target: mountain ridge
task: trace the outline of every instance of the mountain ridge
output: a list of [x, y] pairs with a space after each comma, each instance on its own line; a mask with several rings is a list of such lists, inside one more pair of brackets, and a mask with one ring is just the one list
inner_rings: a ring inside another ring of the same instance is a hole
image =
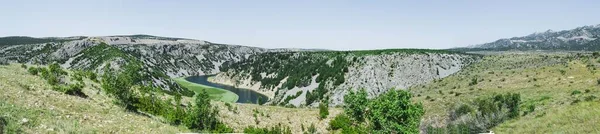
[[503, 38], [492, 42], [480, 44], [472, 45], [465, 47], [460, 47], [448, 49], [448, 50], [463, 51], [496, 51], [519, 50], [573, 50], [577, 51], [586, 50], [600, 50], [600, 47], [594, 44], [588, 43], [600, 39], [600, 24], [595, 25], [590, 25], [578, 27], [573, 29], [565, 30], [558, 31], [548, 30], [544, 32], [535, 32], [531, 34], [524, 36], [518, 36], [507, 38]]

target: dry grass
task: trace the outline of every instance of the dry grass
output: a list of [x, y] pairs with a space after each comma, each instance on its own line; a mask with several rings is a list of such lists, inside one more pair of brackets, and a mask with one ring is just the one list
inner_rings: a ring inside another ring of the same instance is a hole
[[[525, 110], [527, 105], [533, 105], [536, 109], [531, 113], [503, 124], [502, 126], [518, 126], [522, 132], [537, 132], [527, 130], [537, 130], [541, 132], [553, 132], [553, 126], [561, 125], [565, 128], [564, 132], [581, 132], [574, 130], [580, 127], [597, 127], [597, 123], [591, 124], [596, 121], [569, 122], [569, 116], [581, 116], [574, 112], [560, 112], [569, 109], [576, 111], [593, 111], [593, 109], [584, 109], [580, 106], [572, 106], [573, 102], [577, 100], [583, 101], [586, 96], [600, 96], [597, 80], [600, 76], [595, 70], [598, 65], [596, 58], [578, 58], [574, 54], [562, 53], [526, 53], [524, 54], [502, 54], [485, 56], [483, 60], [468, 67], [458, 73], [438, 81], [425, 85], [411, 87], [410, 91], [415, 95], [414, 101], [423, 103], [426, 112], [422, 123], [437, 126], [444, 126], [448, 110], [457, 104], [469, 102], [478, 97], [506, 93], [521, 93], [522, 103], [521, 111]], [[564, 119], [555, 119], [557, 124], [549, 124], [544, 128], [534, 127], [530, 125], [522, 125], [535, 119], [539, 121], [545, 118], [566, 118]], [[587, 114], [591, 119], [600, 117], [600, 114]], [[473, 78], [478, 78], [478, 83], [474, 85], [469, 85]], [[498, 128], [497, 132], [507, 132], [511, 133], [510, 129], [502, 129]], [[579, 90], [582, 94], [570, 95], [574, 90]]]
[[9, 129], [13, 130], [19, 129], [24, 133], [169, 133], [182, 132], [190, 131], [182, 127], [178, 127], [169, 125], [148, 117], [124, 111], [124, 109], [113, 104], [113, 100], [101, 92], [99, 86], [89, 80], [85, 80], [86, 87], [82, 91], [90, 97], [84, 98], [68, 95], [52, 90], [50, 86], [44, 80], [39, 77], [28, 74], [26, 70], [15, 64], [5, 66], [0, 66], [0, 99], [0, 117], [7, 118], [9, 123]]
[[[264, 106], [252, 104], [231, 104], [231, 109], [221, 102], [216, 103], [220, 109], [220, 115], [222, 120], [228, 125], [236, 130], [236, 132], [241, 132], [245, 128], [249, 126], [254, 126], [263, 128], [275, 126], [278, 124], [285, 126], [290, 127], [293, 133], [302, 133], [302, 126], [304, 126], [304, 131], [308, 131], [309, 126], [313, 123], [316, 128], [318, 133], [329, 133], [327, 129], [329, 126], [329, 121], [333, 119], [337, 115], [343, 112], [343, 110], [339, 108], [330, 108], [328, 118], [321, 120], [318, 118], [319, 114], [319, 110], [314, 108], [287, 108], [275, 106]], [[255, 118], [254, 114], [258, 120], [258, 124]]]

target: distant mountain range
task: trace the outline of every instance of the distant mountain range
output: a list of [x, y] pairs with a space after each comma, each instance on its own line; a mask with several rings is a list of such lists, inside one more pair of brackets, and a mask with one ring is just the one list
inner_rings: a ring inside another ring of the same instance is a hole
[[455, 48], [450, 50], [467, 51], [496, 51], [519, 50], [560, 50], [585, 51], [600, 50], [600, 24], [598, 25], [584, 26], [569, 30], [557, 31], [548, 30], [544, 32], [540, 33], [534, 33], [526, 36], [520, 37], [516, 37], [501, 39], [493, 42], [470, 46], [469, 47]]

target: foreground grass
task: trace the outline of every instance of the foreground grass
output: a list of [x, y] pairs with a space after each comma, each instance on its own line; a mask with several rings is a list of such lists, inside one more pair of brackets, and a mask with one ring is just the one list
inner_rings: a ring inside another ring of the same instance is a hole
[[166, 133], [191, 132], [184, 127], [174, 126], [164, 123], [159, 120], [126, 111], [121, 107], [113, 104], [114, 100], [103, 93], [97, 84], [89, 80], [85, 80], [86, 85], [82, 91], [90, 97], [83, 98], [66, 94], [52, 90], [50, 85], [44, 80], [37, 76], [28, 74], [26, 70], [15, 64], [6, 66], [0, 66], [0, 118], [6, 119], [8, 123], [7, 133], [114, 133]]
[[330, 121], [337, 115], [344, 111], [340, 108], [329, 108], [329, 116], [324, 119], [319, 119], [319, 109], [315, 108], [288, 108], [276, 106], [270, 106], [251, 104], [242, 104], [238, 103], [228, 104], [221, 102], [217, 102], [215, 103], [219, 108], [219, 113], [220, 119], [230, 127], [231, 127], [237, 132], [243, 132], [243, 129], [247, 127], [252, 126], [263, 128], [276, 126], [280, 124], [285, 127], [290, 127], [293, 134], [308, 132], [309, 126], [314, 125], [318, 133], [325, 134], [330, 133], [328, 129]]
[[232, 92], [224, 89], [216, 88], [199, 84], [194, 83], [186, 80], [184, 76], [180, 78], [176, 78], [174, 79], [179, 85], [195, 92], [201, 92], [202, 90], [206, 91], [213, 100], [217, 100], [225, 102], [230, 102], [234, 103], [238, 100], [239, 96]]
[[556, 111], [548, 112], [545, 116], [537, 117], [525, 117], [521, 119], [510, 121], [499, 126], [494, 129], [498, 132], [513, 133], [596, 133], [600, 132], [600, 128], [598, 126], [600, 123], [600, 102], [583, 102], [572, 106], [568, 106], [564, 108], [560, 109], [556, 109]]
[[[598, 100], [595, 96], [600, 96], [599, 86], [597, 81], [600, 75], [595, 69], [599, 67], [598, 58], [582, 58], [576, 54], [566, 53], [506, 53], [486, 56], [479, 62], [467, 67], [456, 74], [428, 84], [416, 86], [409, 89], [414, 95], [413, 100], [422, 103], [426, 112], [421, 125], [444, 126], [448, 115], [448, 111], [459, 104], [468, 103], [479, 97], [508, 93], [521, 93], [521, 117], [507, 122], [494, 129], [497, 133], [531, 133], [564, 132], [569, 133], [576, 132], [591, 132], [598, 133], [597, 127], [598, 121], [592, 121], [600, 118], [600, 114], [592, 114], [598, 109], [586, 108], [585, 105], [594, 106]], [[543, 121], [551, 119], [555, 121], [545, 122]], [[590, 103], [577, 104], [588, 101]], [[577, 121], [582, 116], [589, 119], [581, 118]]]

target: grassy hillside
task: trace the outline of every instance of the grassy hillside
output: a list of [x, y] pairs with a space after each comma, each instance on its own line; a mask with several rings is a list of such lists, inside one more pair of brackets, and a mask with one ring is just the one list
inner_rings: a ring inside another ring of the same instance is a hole
[[[564, 53], [511, 52], [501, 54], [489, 55], [483, 58], [481, 62], [473, 64], [458, 73], [426, 85], [413, 86], [409, 89], [414, 95], [413, 101], [422, 102], [426, 111], [421, 125], [428, 126], [445, 126], [449, 117], [449, 111], [463, 104], [471, 103], [478, 98], [499, 94], [512, 93], [517, 93], [521, 95], [520, 112], [520, 117], [505, 122], [494, 129], [497, 133], [534, 133], [555, 132], [559, 131], [556, 126], [561, 126], [560, 131], [569, 133], [576, 132], [600, 132], [596, 129], [598, 116], [596, 108], [585, 106], [595, 106], [599, 104], [597, 96], [600, 96], [599, 82], [600, 74], [596, 70], [600, 66], [598, 54], [586, 53]], [[543, 120], [547, 122], [534, 122]]]
[[[81, 91], [88, 97], [69, 95], [52, 89], [53, 85], [48, 84], [46, 80], [36, 75], [32, 75], [24, 68], [17, 64], [0, 65], [0, 101], [0, 121], [0, 126], [4, 126], [3, 132], [10, 133], [163, 133], [194, 132], [183, 125], [169, 124], [167, 118], [156, 115], [132, 112], [114, 102], [119, 102], [113, 96], [109, 95], [102, 89], [101, 84], [87, 78], [83, 78], [84, 86]], [[338, 108], [330, 108], [328, 118], [319, 119], [318, 109], [298, 108], [288, 108], [247, 104], [228, 103], [213, 101], [213, 105], [217, 107], [218, 119], [230, 127], [236, 132], [241, 132], [248, 127], [257, 127], [262, 128], [280, 125], [289, 129], [294, 133], [308, 132], [310, 125], [314, 126], [314, 130], [320, 133], [328, 133], [327, 125], [332, 118], [342, 111]], [[183, 97], [181, 103], [189, 106], [193, 99], [189, 97]], [[167, 94], [154, 94], [159, 98], [173, 98]], [[66, 75], [66, 79], [73, 79], [72, 75]], [[71, 71], [64, 70], [69, 74], [75, 74]]]
[[172, 126], [158, 120], [134, 113], [128, 112], [113, 103], [114, 99], [101, 92], [100, 86], [88, 79], [85, 79], [86, 86], [81, 90], [89, 97], [85, 98], [69, 95], [52, 90], [52, 86], [40, 77], [29, 74], [26, 69], [22, 68], [15, 64], [5, 66], [0, 66], [0, 92], [3, 92], [0, 96], [0, 117], [7, 121], [7, 133], [104, 133], [168, 133], [185, 132], [190, 131], [183, 127]]

